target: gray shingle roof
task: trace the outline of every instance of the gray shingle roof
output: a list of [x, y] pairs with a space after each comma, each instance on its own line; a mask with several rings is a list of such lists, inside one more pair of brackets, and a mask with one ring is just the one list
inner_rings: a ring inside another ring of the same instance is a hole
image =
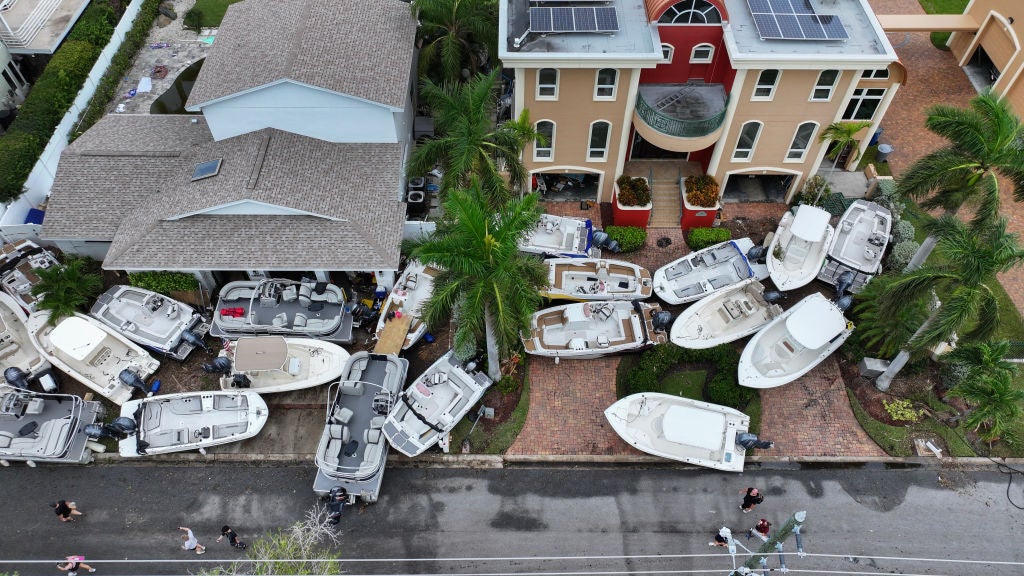
[[408, 4], [398, 0], [245, 0], [230, 7], [220, 27], [217, 39], [190, 93], [187, 106], [192, 107], [284, 79], [288, 79], [397, 108], [404, 108], [412, 63], [416, 24]]

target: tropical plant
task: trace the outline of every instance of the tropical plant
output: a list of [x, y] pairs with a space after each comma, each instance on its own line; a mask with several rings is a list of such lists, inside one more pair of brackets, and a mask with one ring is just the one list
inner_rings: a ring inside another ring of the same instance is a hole
[[922, 409], [914, 409], [912, 401], [905, 399], [895, 399], [891, 401], [883, 399], [882, 402], [884, 408], [892, 419], [898, 421], [907, 421], [913, 423], [917, 422], [926, 412]]
[[941, 360], [945, 363], [958, 365], [964, 367], [965, 371], [960, 380], [974, 378], [984, 375], [997, 375], [1003, 373], [1007, 373], [1014, 377], [1018, 372], [1017, 365], [1005, 359], [1010, 347], [1009, 342], [1003, 341], [960, 345], [952, 351], [942, 356]]
[[420, 50], [419, 74], [447, 81], [461, 81], [464, 69], [473, 75], [497, 54], [497, 3], [492, 0], [412, 0], [411, 5], [413, 12], [419, 23], [417, 30], [417, 45]]
[[819, 206], [823, 203], [820, 199], [829, 197], [832, 193], [830, 184], [825, 178], [817, 173], [806, 180], [801, 193], [798, 199], [799, 204]]
[[[818, 138], [822, 143], [831, 142], [833, 147], [825, 156], [833, 161], [833, 166], [829, 178], [829, 183], [832, 176], [838, 168], [838, 161], [846, 149], [858, 142], [856, 135], [862, 130], [872, 125], [871, 121], [840, 121], [834, 122], [824, 129]], [[850, 162], [855, 162], [860, 156], [860, 150], [855, 147], [849, 159]]]
[[[1010, 181], [1015, 201], [1024, 201], [1024, 127], [1005, 101], [988, 90], [970, 101], [968, 109], [942, 104], [932, 106], [927, 111], [926, 128], [949, 141], [946, 146], [920, 158], [905, 170], [897, 185], [899, 195], [920, 201], [920, 207], [926, 210], [941, 209], [947, 215], [955, 215], [963, 204], [970, 203], [975, 210], [971, 225], [978, 227], [998, 217], [999, 203], [999, 177]], [[921, 266], [934, 249], [939, 239], [931, 234], [908, 265], [909, 270]]]
[[691, 206], [713, 208], [719, 203], [719, 185], [713, 176], [705, 174], [703, 175], [685, 177], [684, 183], [686, 194], [686, 200]]
[[698, 227], [690, 230], [687, 237], [687, 243], [691, 250], [695, 251], [717, 244], [731, 240], [731, 231], [726, 228], [716, 228]]
[[965, 416], [965, 423], [980, 435], [982, 439], [990, 443], [1004, 436], [1007, 432], [1020, 418], [1024, 410], [1021, 405], [1024, 401], [1024, 389], [1015, 387], [1012, 376], [1006, 372], [996, 372], [965, 379], [950, 391], [949, 395], [961, 398], [973, 407]]
[[644, 246], [647, 238], [647, 232], [644, 228], [633, 226], [609, 226], [603, 229], [609, 235], [609, 239], [618, 242], [620, 252], [627, 253], [636, 251]]
[[[442, 171], [442, 194], [452, 189], [469, 187], [471, 177], [476, 177], [493, 208], [500, 206], [510, 197], [509, 188], [520, 190], [529, 177], [521, 160], [521, 153], [526, 144], [539, 137], [530, 122], [528, 111], [524, 110], [517, 119], [504, 122], [495, 127], [493, 118], [497, 75], [496, 71], [486, 75], [480, 74], [462, 84], [449, 82], [439, 85], [428, 79], [421, 83], [421, 94], [430, 105], [438, 137], [417, 145], [412, 154], [408, 168], [409, 174], [425, 174], [440, 164]], [[507, 172], [508, 183], [503, 176], [502, 171]]]
[[193, 291], [199, 288], [199, 283], [195, 276], [188, 273], [172, 271], [149, 271], [145, 272], [136, 272], [127, 274], [131, 285], [170, 296], [172, 291]]
[[83, 307], [101, 291], [103, 285], [101, 275], [89, 271], [90, 261], [84, 258], [68, 255], [63, 264], [34, 270], [41, 280], [30, 290], [33, 296], [43, 296], [38, 304], [38, 309], [50, 311], [49, 323], [54, 326], [59, 319], [70, 316], [77, 310]]
[[912, 239], [895, 243], [886, 259], [885, 265], [888, 270], [900, 271], [905, 269], [921, 245]]
[[1018, 243], [1017, 235], [1006, 232], [1007, 221], [1004, 217], [981, 228], [977, 223], [969, 226], [953, 216], [946, 215], [926, 224], [927, 231], [939, 238], [938, 249], [946, 256], [943, 263], [905, 272], [894, 280], [880, 295], [881, 314], [895, 314], [909, 302], [931, 300], [936, 295], [941, 302], [905, 345], [883, 375], [876, 380], [876, 386], [885, 392], [892, 379], [904, 367], [912, 352], [923, 350], [947, 339], [956, 332], [964, 342], [988, 341], [998, 328], [1000, 320], [999, 300], [990, 285], [997, 282], [996, 275], [1009, 270], [1024, 261], [1024, 252]]
[[928, 317], [929, 312], [926, 302], [909, 302], [892, 313], [882, 313], [880, 296], [897, 276], [891, 275], [884, 275], [874, 278], [856, 297], [856, 303], [853, 310], [858, 327], [853, 336], [864, 347], [870, 350], [872, 354], [889, 357], [897, 354], [905, 343], [912, 338], [916, 330]]
[[643, 177], [633, 177], [623, 174], [615, 181], [618, 188], [617, 199], [620, 205], [625, 206], [646, 206], [651, 203], [651, 190], [647, 179]]
[[916, 231], [912, 223], [908, 220], [899, 220], [893, 227], [892, 231], [893, 233], [893, 242], [897, 244], [909, 240], [914, 240]]
[[518, 241], [539, 222], [540, 212], [536, 193], [510, 200], [495, 209], [489, 207], [478, 182], [474, 178], [468, 188], [450, 190], [444, 204], [446, 219], [432, 235], [422, 240], [407, 242], [405, 246], [411, 257], [444, 270], [435, 278], [433, 296], [423, 305], [422, 314], [428, 325], [442, 325], [454, 317], [456, 323], [455, 346], [468, 339], [486, 342], [489, 375], [496, 381], [501, 377], [501, 362], [520, 348], [520, 334], [529, 328], [530, 318], [542, 302], [537, 289], [547, 286], [547, 268], [540, 260], [519, 252]]

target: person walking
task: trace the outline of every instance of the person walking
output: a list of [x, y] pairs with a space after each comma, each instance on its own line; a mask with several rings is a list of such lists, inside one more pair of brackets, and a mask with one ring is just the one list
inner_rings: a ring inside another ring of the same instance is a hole
[[221, 531], [221, 535], [215, 541], [219, 543], [226, 537], [231, 546], [237, 549], [243, 549], [247, 548], [247, 544], [239, 540], [236, 532], [228, 525], [224, 525]]
[[85, 514], [79, 510], [78, 510], [76, 502], [68, 502], [64, 500], [59, 500], [49, 503], [50, 507], [54, 509], [56, 515], [61, 522], [71, 522], [75, 521], [74, 516], [82, 516]]
[[740, 507], [743, 513], [749, 513], [758, 504], [763, 503], [764, 498], [757, 488], [751, 487], [738, 491], [742, 494], [744, 494], [743, 502]]
[[179, 530], [187, 532], [180, 537], [184, 542], [182, 546], [182, 550], [194, 550], [197, 555], [205, 553], [206, 549], [202, 544], [199, 544], [191, 529], [187, 527], [179, 527]]
[[62, 571], [68, 572], [69, 576], [77, 576], [77, 571], [81, 568], [85, 568], [90, 573], [96, 572], [96, 569], [85, 563], [83, 556], [66, 556], [66, 562], [57, 563], [57, 568]]
[[732, 536], [731, 530], [727, 527], [721, 527], [714, 536], [714, 540], [708, 543], [709, 546], [714, 547], [729, 547], [729, 542]]
[[748, 531], [748, 537], [758, 536], [763, 542], [767, 542], [770, 536], [771, 524], [767, 519], [761, 518], [755, 526]]

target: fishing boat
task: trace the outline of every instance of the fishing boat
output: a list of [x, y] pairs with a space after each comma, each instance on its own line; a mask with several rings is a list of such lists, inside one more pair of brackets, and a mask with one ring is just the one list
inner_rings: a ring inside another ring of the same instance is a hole
[[477, 371], [475, 363], [464, 363], [455, 356], [454, 351], [449, 351], [422, 373], [401, 395], [388, 415], [383, 427], [383, 433], [393, 448], [410, 457], [419, 455], [445, 437], [481, 398], [493, 382], [483, 371]]
[[738, 436], [748, 431], [750, 417], [732, 408], [667, 394], [649, 392], [631, 395], [617, 401], [604, 411], [605, 416], [617, 434], [633, 447], [655, 456], [725, 471], [741, 472], [744, 466], [746, 449], [737, 444]]
[[397, 317], [408, 315], [409, 326], [401, 349], [406, 350], [421, 339], [427, 330], [427, 325], [422, 320], [421, 316], [423, 304], [430, 298], [433, 292], [434, 280], [441, 271], [431, 266], [426, 266], [418, 261], [414, 260], [409, 262], [406, 268], [402, 273], [399, 281], [389, 295], [381, 308], [382, 312], [378, 320], [375, 333], [378, 338], [382, 335], [386, 323]]
[[352, 355], [339, 382], [332, 384], [328, 392], [328, 405], [325, 425], [316, 452], [315, 459], [318, 470], [313, 485], [314, 493], [325, 497], [333, 488], [343, 488], [351, 495], [369, 504], [377, 501], [384, 473], [388, 450], [388, 443], [382, 432], [384, 424], [404, 384], [409, 361], [392, 354], [384, 355], [362, 351]]
[[221, 288], [210, 331], [211, 336], [233, 339], [253, 335], [276, 335], [322, 339], [339, 343], [348, 343], [352, 341], [352, 314], [345, 309], [349, 298], [343, 289], [327, 282], [307, 281], [296, 281], [284, 279], [264, 279], [230, 282]]
[[209, 330], [209, 325], [195, 309], [188, 305], [163, 295], [136, 286], [116, 285], [100, 295], [90, 311], [90, 315], [138, 344], [177, 360], [184, 360], [195, 348], [200, 347], [209, 351], [202, 339]]
[[0, 382], [4, 381], [9, 370], [14, 369], [18, 371], [17, 378], [23, 378], [27, 380], [30, 376], [50, 367], [49, 363], [33, 345], [25, 325], [28, 316], [14, 298], [5, 293], [0, 293], [0, 368]]
[[102, 447], [92, 443], [84, 428], [103, 417], [104, 410], [100, 401], [85, 401], [80, 397], [68, 394], [38, 393], [0, 383], [0, 464], [7, 466], [12, 461], [22, 461], [33, 467], [38, 463], [88, 464], [92, 461], [94, 448], [102, 452]]
[[593, 225], [591, 220], [542, 214], [535, 228], [528, 232], [524, 238], [519, 242], [519, 249], [523, 252], [542, 255], [546, 257], [567, 258], [588, 258], [593, 244]]
[[329, 342], [306, 338], [286, 338], [279, 336], [252, 336], [242, 338], [228, 345], [211, 364], [202, 364], [202, 369], [209, 373], [220, 374], [219, 382], [222, 390], [241, 388], [251, 389], [261, 394], [277, 393], [313, 387], [335, 380], [340, 376], [349, 357], [349, 353], [341, 347]]
[[626, 261], [588, 258], [555, 258], [544, 261], [548, 268], [548, 288], [540, 291], [541, 295], [547, 298], [583, 301], [610, 300], [638, 300], [648, 298], [652, 292], [652, 280], [650, 272], [644, 268]]
[[752, 337], [742, 352], [738, 367], [738, 381], [740, 385], [755, 388], [772, 388], [789, 383], [804, 375], [824, 360], [842, 345], [854, 329], [854, 325], [845, 318], [843, 310], [820, 293], [813, 293], [773, 320]]
[[731, 288], [751, 278], [760, 280], [768, 277], [768, 271], [764, 266], [751, 262], [746, 255], [754, 245], [750, 238], [741, 238], [713, 245], [686, 255], [656, 270], [653, 277], [654, 291], [660, 299], [670, 304], [681, 304], [695, 301]]
[[710, 348], [740, 339], [756, 332], [783, 312], [782, 307], [765, 299], [764, 285], [752, 278], [728, 290], [720, 292], [696, 302], [681, 313], [673, 323], [670, 333], [670, 342], [683, 348], [698, 349]]
[[856, 294], [875, 276], [881, 273], [881, 262], [890, 238], [892, 216], [889, 210], [876, 203], [861, 199], [850, 205], [839, 221], [832, 241], [828, 248], [826, 260], [817, 277], [821, 280], [833, 285], [837, 285], [839, 276], [848, 271], [852, 273], [852, 283], [847, 289]]
[[0, 288], [11, 296], [29, 313], [35, 312], [43, 295], [32, 295], [32, 288], [41, 281], [35, 270], [48, 268], [61, 265], [53, 253], [29, 240], [21, 240], [3, 245], [0, 253], [3, 259], [0, 263]]
[[813, 280], [822, 266], [835, 230], [829, 223], [831, 216], [828, 212], [818, 207], [807, 205], [800, 205], [794, 215], [792, 211], [787, 212], [781, 220], [767, 251], [766, 262], [770, 276], [777, 289], [784, 291], [792, 290], [804, 286]]
[[142, 348], [99, 321], [79, 313], [60, 319], [54, 327], [49, 324], [50, 312], [39, 311], [30, 315], [26, 323], [26, 328], [33, 345], [52, 365], [118, 405], [122, 405], [131, 398], [134, 388], [148, 393], [145, 381], [160, 367], [160, 362], [153, 358]]
[[659, 305], [636, 301], [604, 301], [575, 303], [557, 306], [536, 312], [531, 319], [531, 332], [523, 337], [526, 352], [535, 355], [558, 358], [591, 359], [611, 354], [641, 350], [668, 341], [665, 331], [671, 315], [662, 312]]
[[136, 457], [192, 450], [204, 451], [208, 447], [240, 441], [255, 436], [264, 426], [268, 418], [268, 408], [264, 400], [255, 391], [200, 391], [163, 395], [125, 402], [121, 408], [121, 418], [131, 418], [135, 425], [134, 431], [118, 442], [121, 457]]

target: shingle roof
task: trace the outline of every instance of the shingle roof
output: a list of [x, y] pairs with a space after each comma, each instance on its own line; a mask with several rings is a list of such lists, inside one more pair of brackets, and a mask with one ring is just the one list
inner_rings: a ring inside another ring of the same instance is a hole
[[[113, 241], [103, 266], [114, 269], [155, 268], [238, 269], [397, 269], [405, 206], [397, 200], [402, 170], [401, 144], [330, 143], [269, 128], [213, 143], [205, 124], [191, 125], [192, 117], [130, 117], [110, 115], [70, 146], [62, 155], [42, 234], [46, 238], [78, 238]], [[196, 214], [245, 199], [306, 213], [294, 215], [226, 215]], [[195, 163], [222, 158], [219, 175], [194, 182], [190, 181]], [[178, 150], [154, 152], [159, 136], [172, 147], [188, 142], [195, 142]], [[148, 126], [140, 118], [162, 125], [164, 131]], [[188, 130], [202, 131], [206, 136], [192, 138]]]
[[396, 0], [246, 0], [230, 7], [220, 27], [216, 42], [207, 58], [188, 98], [187, 107], [192, 107], [278, 81], [288, 79], [397, 108], [404, 108], [413, 58], [416, 25], [407, 3]]

